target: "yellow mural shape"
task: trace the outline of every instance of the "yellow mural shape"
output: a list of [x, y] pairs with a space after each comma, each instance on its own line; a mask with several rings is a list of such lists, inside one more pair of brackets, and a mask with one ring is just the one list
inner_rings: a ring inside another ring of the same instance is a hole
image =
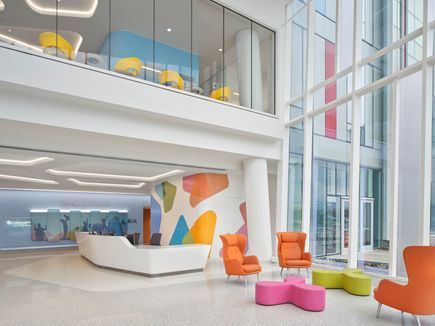
[[195, 222], [183, 239], [183, 244], [212, 244], [214, 235], [217, 217], [214, 211], [207, 211], [201, 215]]

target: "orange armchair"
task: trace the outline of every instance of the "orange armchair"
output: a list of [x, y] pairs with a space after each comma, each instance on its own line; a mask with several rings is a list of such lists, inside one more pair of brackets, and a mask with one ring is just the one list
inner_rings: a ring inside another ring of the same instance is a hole
[[259, 274], [262, 270], [261, 266], [256, 256], [244, 256], [247, 241], [245, 236], [240, 234], [225, 234], [220, 236], [223, 244], [222, 255], [227, 276], [227, 283], [231, 275], [238, 276], [245, 276], [245, 287], [247, 284], [247, 276], [250, 275], [256, 274], [259, 281]]
[[308, 269], [312, 264], [311, 254], [309, 252], [305, 252], [305, 248], [306, 234], [301, 232], [279, 232], [276, 233], [278, 240], [278, 248], [277, 252], [279, 261], [279, 264], [281, 268], [281, 277], [284, 268], [288, 269], [291, 268], [298, 268], [298, 274], [300, 274], [300, 268], [307, 268], [307, 276], [308, 274]]
[[379, 302], [377, 314], [378, 318], [383, 304], [398, 310], [412, 314], [415, 318], [419, 326], [420, 324], [420, 315], [430, 315], [435, 314], [435, 247], [423, 246], [411, 246], [404, 249], [403, 254], [405, 264], [408, 276], [408, 284], [403, 285], [387, 280], [382, 280], [374, 291], [374, 298]]

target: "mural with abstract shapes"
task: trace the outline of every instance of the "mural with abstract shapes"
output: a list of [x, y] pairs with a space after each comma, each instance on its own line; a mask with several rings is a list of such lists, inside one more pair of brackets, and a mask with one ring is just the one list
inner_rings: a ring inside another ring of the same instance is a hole
[[[151, 233], [162, 233], [161, 245], [196, 244], [200, 243], [211, 244], [211, 257], [219, 258], [219, 252], [222, 246], [219, 235], [223, 233], [232, 233], [237, 229], [243, 234], [247, 234], [246, 213], [243, 179], [242, 175], [235, 172], [225, 174], [211, 173], [203, 173], [182, 177], [175, 177], [154, 186], [151, 196]], [[165, 192], [174, 190], [170, 205], [165, 204]], [[153, 229], [153, 216], [156, 216], [156, 225]], [[172, 185], [169, 187], [164, 184]]]
[[186, 192], [190, 193], [190, 205], [195, 208], [199, 203], [212, 196], [222, 191], [228, 187], [229, 183], [228, 177], [226, 174], [208, 173], [201, 173], [183, 178], [183, 188]]
[[108, 234], [123, 235], [127, 233], [128, 221], [128, 213], [124, 212], [112, 211], [107, 212], [95, 211], [86, 212], [76, 211], [61, 212], [60, 209], [48, 209], [47, 212], [31, 212], [32, 222], [32, 234], [31, 236], [33, 241], [48, 241], [75, 240], [75, 231], [88, 232], [92, 231], [100, 234]]
[[189, 231], [189, 228], [185, 219], [183, 215], [181, 215], [175, 228], [169, 244], [172, 245], [176, 245], [183, 244], [183, 240], [186, 235]]

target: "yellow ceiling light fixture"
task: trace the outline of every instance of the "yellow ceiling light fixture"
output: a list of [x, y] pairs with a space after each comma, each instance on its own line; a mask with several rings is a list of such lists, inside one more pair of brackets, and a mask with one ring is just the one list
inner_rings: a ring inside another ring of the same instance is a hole
[[158, 180], [167, 177], [173, 176], [179, 174], [184, 173], [184, 170], [174, 170], [161, 174], [150, 177], [134, 176], [125, 175], [109, 174], [95, 173], [85, 172], [69, 171], [53, 169], [48, 169], [45, 171], [53, 175], [61, 176], [80, 177], [97, 178], [112, 179], [121, 180], [144, 181], [149, 182]]
[[47, 157], [37, 157], [39, 158], [25, 160], [7, 159], [1, 159], [0, 157], [0, 165], [5, 165], [24, 166], [31, 166], [43, 163], [49, 162], [54, 160], [53, 158]]
[[[78, 0], [63, 0], [60, 5], [58, 5], [56, 9], [56, 3], [54, 2], [50, 5], [43, 1], [37, 0], [25, 0], [28, 6], [34, 11], [41, 14], [46, 15], [54, 15], [70, 17], [89, 18], [93, 16], [98, 5], [98, 0], [76, 1]], [[73, 4], [77, 6], [81, 4], [84, 8], [78, 8], [74, 9], [66, 7], [70, 4]], [[88, 4], [85, 6], [83, 5]]]
[[37, 183], [42, 184], [47, 184], [54, 185], [59, 183], [53, 180], [49, 180], [36, 178], [25, 177], [12, 175], [8, 175], [0, 174], [0, 179], [16, 181], [25, 182]]
[[67, 181], [74, 183], [80, 186], [99, 187], [121, 188], [126, 188], [137, 189], [142, 188], [145, 184], [144, 182], [136, 184], [124, 184], [108, 183], [90, 182], [86, 182], [72, 178], [68, 178]]

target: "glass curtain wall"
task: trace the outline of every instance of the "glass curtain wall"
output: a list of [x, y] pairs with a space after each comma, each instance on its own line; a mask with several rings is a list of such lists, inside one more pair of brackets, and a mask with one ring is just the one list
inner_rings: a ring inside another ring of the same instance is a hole
[[432, 158], [431, 189], [431, 207], [430, 228], [430, 244], [435, 246], [435, 66], [432, 69]]
[[[288, 122], [292, 123], [290, 129], [288, 205], [288, 231], [299, 230], [293, 222], [302, 214], [302, 220], [310, 218], [310, 230], [302, 230], [310, 233], [310, 250], [316, 262], [339, 267], [358, 267], [370, 272], [395, 276], [407, 276], [401, 251], [407, 246], [426, 242], [426, 235], [430, 233], [430, 243], [435, 246], [435, 187], [432, 181], [432, 201], [430, 221], [430, 230], [420, 230], [423, 218], [416, 212], [421, 212], [423, 179], [421, 175], [422, 164], [422, 135], [423, 91], [428, 80], [416, 64], [426, 58], [422, 48], [424, 36], [433, 38], [435, 4], [429, 0], [429, 32], [425, 33], [423, 5], [427, 1], [397, 0], [364, 0], [347, 1], [325, 0], [303, 1], [294, 0], [287, 8], [288, 19], [287, 28], [291, 30], [287, 55], [291, 62]], [[359, 184], [357, 219], [350, 215], [350, 192], [351, 176]], [[312, 169], [303, 176], [302, 155], [312, 141]], [[293, 124], [304, 120], [306, 133], [308, 122], [312, 121], [313, 131], [310, 136]], [[354, 40], [353, 22], [355, 18], [361, 19], [361, 34]], [[307, 35], [314, 33], [313, 55], [306, 52]], [[353, 52], [352, 43], [362, 42], [361, 55]], [[311, 198], [301, 198], [303, 187], [310, 187]], [[432, 115], [435, 123], [435, 86], [432, 92]], [[310, 217], [300, 209], [309, 203], [311, 207]], [[434, 52], [430, 49], [428, 62], [435, 63]], [[432, 154], [432, 180], [435, 172], [435, 155]], [[356, 241], [355, 252], [350, 252], [350, 241]], [[313, 85], [306, 90], [306, 80], [313, 78]], [[353, 164], [357, 166], [358, 176], [351, 175]], [[394, 141], [392, 137], [396, 127], [400, 137]], [[353, 132], [358, 132], [359, 143], [354, 143]], [[307, 76], [307, 65], [313, 68], [312, 76]], [[354, 120], [360, 125], [357, 131], [352, 125]], [[435, 147], [435, 130], [432, 139], [433, 154]], [[340, 104], [336, 107], [327, 104], [334, 101]], [[354, 221], [353, 230], [350, 230], [350, 220]], [[351, 234], [357, 235], [357, 239], [350, 239]], [[350, 154], [360, 151], [352, 159]], [[390, 46], [389, 51], [378, 52]], [[385, 80], [381, 84], [375, 83], [381, 79]], [[307, 22], [313, 16], [314, 22]], [[324, 83], [330, 77], [333, 81]], [[313, 106], [306, 109], [306, 103]], [[299, 140], [299, 147], [294, 145]]]
[[[348, 105], [344, 103], [341, 107], [331, 109], [314, 117], [313, 122], [312, 199], [310, 234], [310, 244], [311, 252], [316, 262], [343, 267], [347, 264], [349, 253], [349, 188], [350, 172], [349, 168], [350, 160], [350, 143], [345, 141], [347, 133], [351, 131], [347, 123]], [[330, 136], [331, 131], [327, 123], [327, 118], [332, 110], [336, 113], [335, 137]]]
[[18, 0], [6, 2], [4, 10], [0, 11], [0, 42], [107, 70], [126, 76], [144, 80], [252, 109], [259, 112], [275, 114], [275, 32], [211, 0], [142, 0], [109, 0], [103, 1], [91, 0], [78, 7], [72, 2], [55, 0], [33, 1]]

